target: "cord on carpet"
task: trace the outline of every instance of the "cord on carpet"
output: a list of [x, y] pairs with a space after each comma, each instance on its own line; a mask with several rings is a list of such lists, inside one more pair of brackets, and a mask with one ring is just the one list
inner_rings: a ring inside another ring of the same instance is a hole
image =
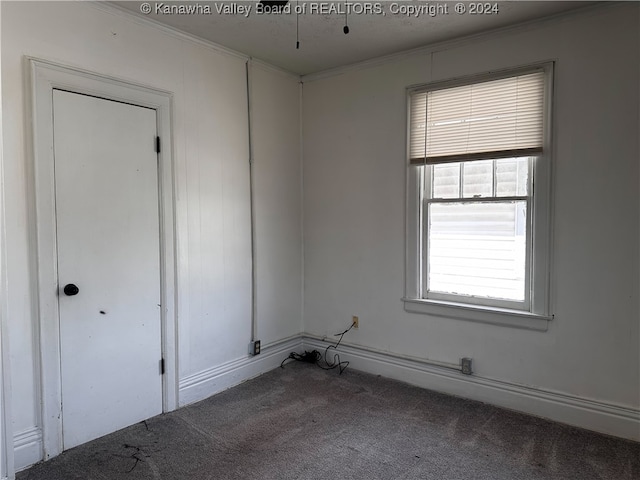
[[333, 361], [328, 359], [329, 350], [337, 350], [345, 334], [353, 328], [356, 324], [354, 321], [349, 328], [342, 332], [334, 335], [340, 337], [335, 345], [330, 345], [325, 349], [324, 356], [317, 350], [307, 351], [301, 354], [295, 352], [291, 352], [288, 357], [283, 360], [281, 364], [281, 368], [284, 368], [285, 363], [289, 360], [292, 360], [314, 364], [325, 370], [329, 370], [337, 368], [339, 369], [339, 373], [342, 374], [349, 364], [349, 361], [341, 361], [338, 353], [336, 352], [333, 356]]

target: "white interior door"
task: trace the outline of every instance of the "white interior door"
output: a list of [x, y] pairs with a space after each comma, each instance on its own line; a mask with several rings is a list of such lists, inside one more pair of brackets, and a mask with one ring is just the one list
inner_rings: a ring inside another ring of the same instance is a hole
[[[160, 271], [158, 180], [157, 154], [155, 150], [156, 126], [156, 110], [59, 90], [53, 90], [53, 109], [59, 300], [63, 445], [65, 450], [162, 412]], [[77, 285], [77, 295], [73, 288], [66, 285]]]

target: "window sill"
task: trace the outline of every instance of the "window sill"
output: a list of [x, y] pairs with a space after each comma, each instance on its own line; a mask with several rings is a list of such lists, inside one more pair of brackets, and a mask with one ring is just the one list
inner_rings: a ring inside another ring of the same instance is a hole
[[542, 331], [547, 331], [549, 322], [553, 319], [553, 315], [542, 315], [510, 309], [462, 304], [452, 302], [422, 299], [402, 298], [405, 310], [412, 313], [427, 314], [444, 317], [523, 329]]

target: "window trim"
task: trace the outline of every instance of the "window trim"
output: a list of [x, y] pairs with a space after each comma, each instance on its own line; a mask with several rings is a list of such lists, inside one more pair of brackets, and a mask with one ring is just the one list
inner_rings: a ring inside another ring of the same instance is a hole
[[[552, 223], [551, 200], [553, 95], [554, 61], [496, 72], [492, 72], [409, 87], [406, 91], [406, 126], [407, 138], [405, 159], [406, 183], [405, 228], [406, 232], [404, 309], [409, 312], [538, 330], [546, 330], [548, 322], [554, 317], [550, 312], [550, 291], [551, 229]], [[541, 69], [545, 72], [545, 85], [543, 139], [542, 153], [532, 155], [531, 202], [531, 233], [532, 243], [530, 265], [530, 279], [529, 309], [523, 310], [436, 299], [424, 299], [422, 293], [424, 267], [421, 242], [424, 215], [422, 211], [421, 192], [423, 177], [420, 173], [421, 169], [411, 162], [409, 153], [411, 124], [410, 102], [412, 93], [441, 89], [526, 74]]]

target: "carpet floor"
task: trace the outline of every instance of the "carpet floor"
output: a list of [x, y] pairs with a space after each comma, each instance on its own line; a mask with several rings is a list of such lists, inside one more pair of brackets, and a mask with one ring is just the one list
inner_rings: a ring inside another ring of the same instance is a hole
[[347, 368], [341, 376], [336, 370], [324, 371], [312, 365], [292, 362], [286, 365], [198, 403], [153, 418], [67, 451], [52, 460], [38, 464], [18, 474], [17, 480], [101, 480], [164, 479], [168, 480], [279, 479], [447, 479], [527, 479], [595, 479], [628, 480], [640, 478], [640, 444], [611, 437], [502, 409], [481, 403], [445, 395]]

